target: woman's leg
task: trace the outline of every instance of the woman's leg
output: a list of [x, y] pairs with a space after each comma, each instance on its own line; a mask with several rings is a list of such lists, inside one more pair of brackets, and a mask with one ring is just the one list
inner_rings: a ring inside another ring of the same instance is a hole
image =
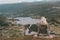
[[40, 28], [38, 26], [38, 31], [37, 36], [39, 36], [40, 30]]
[[47, 28], [47, 32], [50, 37], [50, 30], [48, 29]]

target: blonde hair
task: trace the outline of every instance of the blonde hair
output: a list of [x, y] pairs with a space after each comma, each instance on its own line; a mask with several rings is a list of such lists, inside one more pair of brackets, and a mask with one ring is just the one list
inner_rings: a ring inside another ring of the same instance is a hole
[[43, 15], [40, 20], [40, 24], [45, 25], [47, 25], [48, 24], [46, 19]]

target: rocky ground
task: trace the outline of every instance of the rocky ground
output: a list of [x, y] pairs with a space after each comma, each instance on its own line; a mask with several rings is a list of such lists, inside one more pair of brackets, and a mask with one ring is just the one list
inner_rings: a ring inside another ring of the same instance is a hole
[[[60, 40], [60, 37], [55, 37], [51, 39], [47, 38], [49, 39], [43, 38], [34, 38], [33, 35], [31, 36], [32, 35], [28, 36], [30, 35], [24, 36], [23, 30], [24, 28], [20, 26], [12, 26], [10, 27], [0, 27], [0, 40]], [[60, 28], [59, 26], [57, 27], [53, 26], [55, 25], [50, 25], [52, 26], [50, 27], [53, 32], [57, 34], [60, 34], [60, 30], [59, 32]]]
[[0, 40], [60, 40], [60, 37], [48, 38], [36, 38], [32, 36], [26, 36], [22, 37], [23, 36], [19, 37], [9, 37], [11, 38], [0, 37]]
[[1, 27], [0, 32], [0, 38], [1, 36], [4, 37], [8, 38], [13, 37], [19, 37], [23, 35], [22, 27], [17, 27], [13, 26], [15, 27]]

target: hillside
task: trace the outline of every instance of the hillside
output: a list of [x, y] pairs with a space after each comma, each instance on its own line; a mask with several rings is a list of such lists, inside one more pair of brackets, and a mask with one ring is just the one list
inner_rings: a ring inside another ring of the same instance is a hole
[[0, 5], [0, 16], [2, 13], [5, 17], [5, 15], [8, 16], [14, 16], [12, 17], [19, 16], [37, 16], [35, 15], [44, 16], [50, 16], [48, 15], [53, 16], [58, 16], [59, 18], [60, 14], [60, 7], [59, 9], [60, 5], [60, 2], [35, 2], [31, 3], [20, 3], [12, 4], [8, 4]]

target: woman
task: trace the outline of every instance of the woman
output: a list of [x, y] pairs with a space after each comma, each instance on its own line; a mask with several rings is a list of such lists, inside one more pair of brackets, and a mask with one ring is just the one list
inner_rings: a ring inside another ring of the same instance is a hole
[[39, 33], [47, 34], [50, 35], [49, 29], [49, 25], [45, 17], [41, 17], [40, 21], [39, 22], [38, 24], [37, 22], [38, 30], [38, 34], [36, 35], [39, 35]]

